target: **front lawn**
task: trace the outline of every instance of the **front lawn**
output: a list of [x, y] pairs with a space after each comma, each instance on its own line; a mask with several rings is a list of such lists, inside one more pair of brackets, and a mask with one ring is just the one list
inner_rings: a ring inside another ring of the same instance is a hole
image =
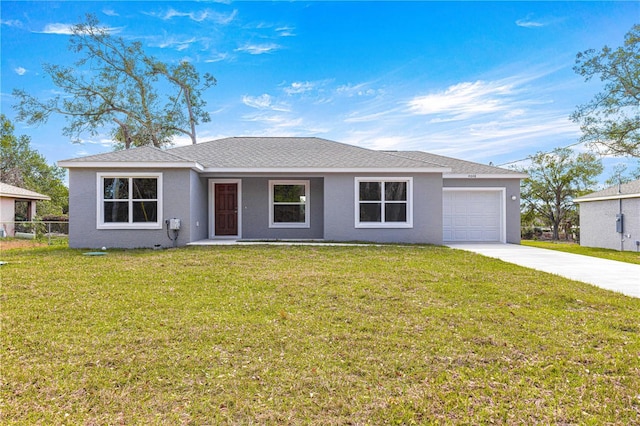
[[1, 269], [1, 416], [3, 424], [419, 424], [638, 424], [640, 420], [640, 300], [462, 251], [436, 247], [353, 247], [218, 246], [166, 250], [111, 251], [105, 256], [84, 256], [81, 251], [59, 248], [0, 251]]
[[608, 249], [588, 247], [584, 247], [575, 243], [559, 242], [526, 240], [522, 240], [520, 244], [528, 246], [548, 249], [583, 255], [636, 264], [640, 264], [640, 252], [612, 250]]

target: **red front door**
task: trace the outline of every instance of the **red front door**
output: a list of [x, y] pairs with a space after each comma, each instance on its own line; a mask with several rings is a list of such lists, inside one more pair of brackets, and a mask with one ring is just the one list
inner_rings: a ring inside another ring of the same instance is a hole
[[238, 187], [237, 183], [214, 183], [215, 201], [215, 236], [238, 236]]

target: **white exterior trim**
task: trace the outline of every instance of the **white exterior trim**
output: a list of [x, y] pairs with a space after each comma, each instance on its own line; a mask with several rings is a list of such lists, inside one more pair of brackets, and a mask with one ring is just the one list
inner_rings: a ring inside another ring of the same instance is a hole
[[[96, 173], [96, 200], [97, 204], [96, 213], [96, 229], [104, 230], [113, 229], [129, 229], [133, 230], [154, 229], [162, 229], [163, 225], [163, 184], [162, 179], [164, 175], [160, 172], [153, 172], [145, 173], [141, 172], [135, 173], [124, 172], [100, 172]], [[110, 223], [104, 223], [103, 218], [104, 211], [103, 184], [104, 178], [153, 178], [157, 179], [157, 222], [150, 223], [140, 222], [131, 223], [131, 216], [133, 212], [129, 209], [129, 223], [120, 222]]]
[[594, 198], [585, 197], [577, 198], [572, 201], [577, 204], [585, 202], [604, 201], [624, 199], [640, 198], [640, 194], [618, 194], [609, 196], [593, 197]]
[[[210, 239], [237, 239], [242, 238], [242, 179], [209, 179], [209, 195], [208, 193], [209, 201], [208, 203], [209, 207], [209, 229], [208, 234]], [[237, 184], [237, 225], [238, 231], [236, 236], [219, 236], [215, 235], [215, 184], [219, 184], [226, 184], [233, 183]]]
[[[310, 228], [310, 180], [269, 180], [269, 228], [280, 228], [299, 229]], [[303, 185], [305, 188], [305, 200], [304, 204], [305, 208], [305, 222], [301, 223], [288, 223], [274, 222], [274, 211], [273, 187], [276, 185]]]
[[443, 173], [443, 179], [514, 179], [516, 178], [521, 179], [525, 179], [529, 177], [527, 174], [517, 173], [519, 174], [483, 174], [479, 173], [475, 174], [463, 174]]
[[506, 243], [506, 187], [443, 187], [443, 192], [452, 192], [456, 191], [473, 192], [499, 192], [501, 196], [500, 197], [500, 234], [499, 241], [502, 243]]
[[[409, 228], [413, 228], [413, 177], [395, 177], [390, 176], [386, 177], [354, 177], [354, 210], [355, 228], [369, 228], [382, 229], [386, 228], [390, 229]], [[379, 182], [383, 183], [388, 182], [407, 182], [407, 198], [406, 202], [407, 206], [406, 218], [406, 222], [360, 222], [360, 210], [359, 187], [359, 182]]]
[[404, 174], [409, 173], [442, 173], [451, 171], [451, 168], [372, 168], [360, 168], [356, 167], [350, 168], [316, 168], [312, 167], [300, 168], [258, 168], [244, 167], [242, 168], [207, 168], [203, 169], [203, 173], [267, 173], [276, 175], [286, 173], [316, 174], [345, 173], [391, 173], [396, 174], [400, 173]]

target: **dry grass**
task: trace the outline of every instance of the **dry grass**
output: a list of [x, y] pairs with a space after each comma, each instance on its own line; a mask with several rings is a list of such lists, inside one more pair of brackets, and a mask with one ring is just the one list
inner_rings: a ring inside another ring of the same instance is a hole
[[2, 324], [2, 423], [7, 424], [258, 424], [637, 424], [640, 420], [640, 301], [589, 286], [464, 252], [434, 247], [287, 247], [259, 246], [176, 249], [163, 251], [112, 251], [104, 257], [89, 257], [70, 249], [11, 250], [3, 253], [1, 306]]

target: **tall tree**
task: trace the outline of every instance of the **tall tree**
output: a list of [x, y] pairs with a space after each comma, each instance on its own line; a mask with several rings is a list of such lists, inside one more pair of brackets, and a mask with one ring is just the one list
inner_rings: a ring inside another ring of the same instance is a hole
[[604, 184], [608, 186], [612, 186], [620, 184], [627, 183], [640, 179], [640, 161], [638, 161], [634, 170], [629, 170], [628, 165], [623, 163], [615, 165], [610, 176], [605, 180]]
[[538, 217], [546, 224], [552, 228], [554, 240], [558, 240], [560, 227], [573, 215], [575, 208], [572, 199], [590, 191], [596, 184], [595, 178], [603, 171], [601, 160], [591, 153], [584, 153], [576, 154], [568, 148], [558, 148], [549, 153], [540, 152], [530, 157], [531, 163], [530, 167], [522, 170], [530, 176], [522, 182], [521, 195], [525, 212]]
[[51, 201], [45, 201], [41, 202], [40, 214], [59, 214], [68, 212], [68, 190], [64, 183], [65, 170], [56, 166], [49, 165], [43, 156], [31, 147], [29, 137], [25, 135], [14, 136], [14, 126], [4, 114], [0, 114], [1, 138], [0, 163], [0, 181], [47, 195], [51, 197]]
[[[113, 36], [107, 28], [102, 27], [95, 16], [87, 15], [86, 22], [73, 25], [68, 48], [81, 56], [72, 66], [45, 64], [42, 68], [62, 94], [46, 100], [41, 100], [19, 89], [12, 91], [18, 102], [15, 106], [17, 119], [32, 124], [44, 124], [53, 113], [65, 116], [68, 122], [62, 132], [77, 142], [84, 133], [95, 136], [109, 127], [114, 138], [124, 149], [149, 144], [160, 147], [170, 144], [173, 137], [179, 134], [186, 134], [196, 144], [196, 124], [211, 121], [208, 113], [204, 110], [205, 102], [201, 99], [202, 92], [216, 84], [215, 78], [209, 74], [205, 74], [202, 79], [191, 63], [184, 62], [171, 67], [146, 54], [140, 42], [130, 43], [120, 37]], [[159, 87], [170, 88], [169, 93], [159, 94]]]
[[635, 24], [625, 37], [624, 45], [615, 50], [605, 45], [600, 52], [592, 49], [577, 54], [574, 70], [588, 81], [596, 75], [605, 83], [603, 90], [588, 103], [577, 107], [571, 117], [574, 122], [579, 123], [583, 134], [580, 140], [608, 154], [640, 157], [640, 24]]

